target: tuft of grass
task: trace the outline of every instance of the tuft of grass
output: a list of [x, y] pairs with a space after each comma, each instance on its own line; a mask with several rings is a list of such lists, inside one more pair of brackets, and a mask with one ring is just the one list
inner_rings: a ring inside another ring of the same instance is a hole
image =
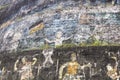
[[[62, 49], [69, 48], [78, 47], [82, 47], [95, 46], [120, 46], [120, 44], [110, 44], [109, 42], [109, 44], [106, 42], [102, 42], [97, 40], [95, 41], [94, 42], [89, 44], [86, 42], [80, 43], [77, 45], [73, 43], [66, 43], [68, 44], [65, 43], [60, 46], [56, 46], [56, 49]], [[42, 45], [38, 47], [40, 48], [31, 48], [22, 50], [22, 51], [26, 51], [37, 50], [42, 50], [51, 48], [55, 48], [54, 47], [47, 44], [46, 45]]]
[[40, 48], [30, 48], [26, 49], [20, 50], [20, 52], [29, 51], [36, 50], [40, 50]]
[[95, 40], [94, 42], [90, 43], [85, 42], [83, 43], [79, 43], [79, 46], [84, 46], [82, 47], [87, 46], [120, 46], [120, 44], [114, 44], [103, 41]]
[[73, 43], [68, 43], [70, 44], [66, 43], [68, 44], [63, 44], [60, 46], [56, 46], [56, 48], [68, 48], [74, 47], [78, 46]]
[[44, 45], [41, 45], [39, 49], [41, 49], [42, 50], [51, 48], [52, 47], [47, 44]]
[[10, 4], [6, 4], [1, 6], [0, 5], [0, 10], [8, 7]]

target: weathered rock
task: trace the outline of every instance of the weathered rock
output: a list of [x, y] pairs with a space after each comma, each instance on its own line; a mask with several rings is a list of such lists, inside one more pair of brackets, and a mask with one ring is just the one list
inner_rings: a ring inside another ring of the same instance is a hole
[[[120, 43], [119, 39], [120, 35], [119, 29], [120, 23], [120, 16], [118, 8], [116, 11], [112, 10], [109, 12], [115, 12], [113, 13], [105, 13], [110, 11], [109, 10], [108, 8], [115, 8], [113, 7], [109, 7], [109, 6], [104, 9], [103, 8], [99, 8], [99, 6], [94, 7], [93, 6], [91, 10], [88, 6], [83, 5], [85, 6], [84, 7], [80, 6], [81, 2], [69, 1], [62, 2], [64, 1], [57, 2], [48, 0], [47, 2], [43, 0], [35, 0], [31, 2], [27, 1], [29, 2], [22, 3], [25, 1], [23, 0], [22, 1], [18, 1], [12, 2], [11, 7], [8, 8], [10, 12], [8, 15], [8, 13], [4, 13], [6, 14], [2, 17], [10, 16], [9, 17], [11, 16], [11, 18], [7, 18], [7, 22], [3, 23], [1, 26], [2, 29], [0, 31], [0, 51], [9, 50], [17, 50], [35, 48], [39, 48], [44, 45], [45, 45], [45, 40], [43, 39], [47, 38], [51, 40], [53, 40], [55, 36], [56, 31], [61, 30], [63, 31], [64, 35], [63, 37], [68, 37], [71, 35], [73, 35], [69, 42], [78, 43], [78, 44], [84, 42], [86, 43], [90, 36], [95, 35], [101, 39], [98, 40], [100, 40], [114, 44], [116, 44]], [[43, 25], [44, 23], [44, 27], [40, 27], [39, 24], [41, 24], [41, 21]], [[15, 9], [16, 11], [14, 12], [13, 10]], [[0, 21], [4, 21], [5, 20], [0, 20]], [[4, 12], [0, 13], [3, 14]], [[15, 6], [19, 5], [18, 6], [18, 7]], [[38, 8], [42, 7], [41, 8], [41, 9]], [[12, 10], [13, 12], [13, 13], [11, 12]], [[29, 33], [33, 32], [32, 33], [32, 34]], [[55, 5], [50, 5], [53, 4]]]
[[[92, 68], [91, 72], [92, 73], [88, 74], [90, 72], [89, 69], [89, 67], [84, 69], [85, 76], [86, 80], [88, 79], [95, 80], [99, 80], [99, 78], [103, 80], [107, 80], [107, 75], [105, 75], [107, 71], [106, 69], [106, 65], [111, 63], [112, 62], [110, 61], [115, 62], [111, 57], [110, 55], [118, 56], [117, 57], [118, 62], [120, 61], [119, 56], [120, 58], [120, 52], [119, 54], [120, 47], [73, 47], [75, 48], [54, 49], [53, 55], [48, 58], [51, 58], [52, 58], [54, 64], [49, 64], [51, 65], [47, 67], [46, 64], [44, 67], [44, 62], [48, 57], [48, 55], [42, 54], [42, 51], [40, 50], [33, 50], [18, 52], [17, 54], [13, 53], [0, 53], [0, 59], [1, 63], [0, 67], [3, 68], [3, 67], [5, 68], [7, 72], [6, 73], [8, 74], [4, 74], [3, 78], [6, 78], [10, 80], [19, 80], [19, 79], [18, 75], [20, 74], [19, 71], [20, 70], [14, 71], [14, 65], [17, 59], [18, 60], [19, 58], [19, 63], [16, 65], [19, 67], [21, 67], [21, 58], [26, 57], [27, 57], [30, 62], [34, 60], [31, 59], [36, 58], [37, 58], [37, 61], [35, 65], [33, 66], [32, 67], [32, 72], [34, 76], [34, 80], [59, 80], [59, 71], [61, 66], [66, 63], [71, 61], [70, 56], [73, 53], [71, 52], [76, 52], [77, 60], [77, 61], [81, 66], [88, 63], [90, 63], [93, 65], [90, 68], [91, 70]], [[65, 68], [63, 73], [66, 73], [66, 68]], [[84, 77], [84, 75], [82, 74], [77, 74], [79, 75]], [[120, 64], [118, 67], [118, 72], [120, 68], [119, 69]]]

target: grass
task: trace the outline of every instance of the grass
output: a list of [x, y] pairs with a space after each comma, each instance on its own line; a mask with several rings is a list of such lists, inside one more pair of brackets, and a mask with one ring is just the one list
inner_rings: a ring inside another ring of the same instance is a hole
[[[95, 42], [90, 44], [86, 43], [87, 42], [77, 44], [77, 45], [73, 43], [66, 43], [68, 44], [64, 43], [64, 44], [60, 46], [56, 46], [56, 49], [65, 49], [69, 48], [82, 47], [91, 47], [89, 46], [93, 47], [97, 46], [95, 47], [104, 46], [102, 47], [107, 46], [120, 46], [120, 44], [110, 44], [106, 42], [97, 41], [93, 41]], [[41, 51], [45, 49], [54, 48], [53, 46], [46, 44], [47, 45], [42, 45], [38, 47], [34, 48], [31, 48], [20, 50], [20, 52], [23, 51], [21, 52], [27, 51], [40, 50], [41, 50]]]
[[1, 6], [0, 5], [0, 10], [8, 7], [10, 4], [6, 4]]
[[56, 46], [56, 48], [68, 48], [74, 47], [78, 46], [73, 43], [68, 44], [67, 42], [67, 44], [63, 44], [60, 46]]

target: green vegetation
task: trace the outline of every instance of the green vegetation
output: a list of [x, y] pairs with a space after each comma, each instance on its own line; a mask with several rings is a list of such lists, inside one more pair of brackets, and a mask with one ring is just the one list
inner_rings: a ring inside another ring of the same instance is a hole
[[[111, 44], [106, 42], [95, 40], [94, 42], [90, 43], [85, 42], [77, 44], [71, 43], [64, 43], [63, 45], [59, 46], [56, 47], [58, 49], [62, 49], [65, 48], [63, 49], [68, 48], [78, 47], [82, 47], [95, 46], [120, 46], [120, 44]], [[21, 50], [24, 51], [37, 50], [42, 50], [50, 48], [54, 48], [54, 46], [53, 46], [46, 44], [47, 45], [42, 45], [37, 48], [38, 47], [34, 48], [32, 48]]]
[[60, 46], [55, 47], [57, 48], [67, 48], [74, 47], [78, 46], [73, 43], [69, 43], [71, 44], [64, 44]]
[[8, 4], [0, 6], [0, 10], [8, 7], [10, 4]]
[[40, 48], [29, 48], [27, 49], [19, 50], [20, 52], [29, 51], [36, 50], [40, 50]]
[[38, 48], [42, 50], [45, 49], [52, 48], [50, 45], [46, 44], [39, 47], [41, 48]]
[[104, 42], [97, 40], [96, 40], [92, 43], [80, 43], [79, 46], [108, 46], [110, 45], [106, 42]]

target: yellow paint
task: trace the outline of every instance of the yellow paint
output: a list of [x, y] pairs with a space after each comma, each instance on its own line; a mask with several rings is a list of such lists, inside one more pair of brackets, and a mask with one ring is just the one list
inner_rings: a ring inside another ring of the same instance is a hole
[[77, 72], [79, 65], [77, 62], [70, 62], [67, 68], [67, 74], [69, 74], [73, 75], [77, 74]]
[[30, 28], [30, 32], [28, 33], [32, 34], [39, 30], [43, 29], [44, 28], [44, 24], [42, 23], [39, 24], [31, 29]]

